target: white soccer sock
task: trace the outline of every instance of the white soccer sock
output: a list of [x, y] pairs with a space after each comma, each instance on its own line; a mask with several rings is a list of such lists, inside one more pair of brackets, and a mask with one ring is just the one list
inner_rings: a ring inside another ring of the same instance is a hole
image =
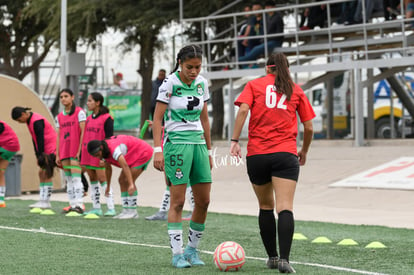
[[67, 187], [67, 191], [70, 207], [74, 208], [76, 206], [75, 199], [74, 185], [72, 181], [72, 180], [66, 182]]
[[74, 175], [72, 179], [73, 183], [74, 195], [75, 203], [75, 207], [77, 206], [82, 207], [83, 201], [83, 195], [84, 191], [83, 188], [83, 184], [81, 180], [81, 176], [77, 174], [75, 175]]
[[49, 202], [51, 197], [53, 186], [53, 182], [48, 182], [44, 184], [44, 199], [45, 197], [44, 201]]
[[198, 231], [191, 228], [189, 228], [188, 245], [189, 246], [193, 248], [197, 248], [203, 234], [203, 231]]
[[138, 194], [136, 190], [133, 195], [128, 196], [128, 208], [131, 209], [137, 209], [137, 198]]
[[45, 201], [46, 194], [45, 193], [44, 184], [45, 183], [41, 182], [39, 188], [39, 200], [41, 201]]
[[170, 241], [170, 246], [172, 250], [173, 255], [182, 254], [183, 252], [183, 247], [182, 230], [168, 230], [169, 237]]
[[92, 204], [94, 209], [97, 209], [101, 207], [100, 202], [100, 196], [99, 185], [98, 181], [92, 181], [90, 182], [91, 188], [90, 188]]
[[195, 210], [194, 209], [195, 201], [194, 203], [194, 198], [191, 186], [187, 186], [186, 191], [186, 198], [190, 206], [191, 211]]
[[170, 190], [168, 189], [166, 189], [163, 195], [163, 197], [161, 205], [159, 211], [164, 212], [168, 212], [168, 211], [170, 207]]
[[[113, 209], [115, 208], [114, 203], [112, 188], [110, 185], [110, 188], [108, 196], [105, 196], [106, 200], [107, 208], [109, 209]], [[107, 182], [105, 181], [100, 183], [101, 187], [101, 193], [104, 194], [105, 194], [107, 187]]]
[[0, 186], [0, 202], [4, 202], [4, 199], [6, 191], [6, 186]]
[[121, 196], [122, 206], [124, 209], [128, 209], [129, 203], [129, 197], [128, 192], [121, 192]]

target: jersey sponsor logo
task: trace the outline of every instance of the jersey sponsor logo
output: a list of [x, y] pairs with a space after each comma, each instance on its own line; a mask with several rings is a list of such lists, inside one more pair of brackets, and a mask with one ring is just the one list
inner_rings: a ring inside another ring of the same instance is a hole
[[178, 179], [179, 179], [183, 178], [183, 174], [181, 169], [179, 168], [176, 169], [175, 177]]
[[101, 129], [99, 128], [91, 127], [89, 127], [87, 128], [86, 129], [87, 132], [99, 133]]
[[200, 83], [199, 85], [198, 83], [197, 88], [197, 92], [199, 95], [203, 95], [204, 93], [204, 91]]
[[61, 128], [70, 127], [73, 125], [74, 125], [75, 122], [71, 121], [67, 121], [69, 122], [62, 123], [60, 126]]

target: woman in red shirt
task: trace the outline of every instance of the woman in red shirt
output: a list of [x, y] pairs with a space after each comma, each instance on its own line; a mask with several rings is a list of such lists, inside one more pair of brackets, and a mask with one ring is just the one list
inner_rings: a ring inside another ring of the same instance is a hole
[[[289, 263], [289, 257], [294, 229], [293, 206], [294, 195], [299, 173], [299, 166], [305, 164], [307, 154], [312, 140], [313, 132], [312, 120], [315, 116], [313, 109], [302, 89], [294, 83], [290, 76], [288, 59], [281, 53], [277, 53], [270, 56], [266, 65], [266, 76], [248, 82], [240, 95], [234, 103], [240, 107], [236, 119], [231, 144], [231, 155], [241, 157], [241, 148], [239, 142], [239, 137], [247, 115], [250, 110], [249, 135], [246, 159], [248, 174], [259, 203], [260, 210], [259, 215], [260, 234], [269, 258], [266, 265], [272, 269], [278, 268], [281, 273], [296, 273]], [[304, 135], [302, 148], [298, 153], [296, 139], [298, 126], [297, 121], [297, 113], [304, 127]], [[278, 217], [277, 234], [276, 233], [276, 222], [274, 212], [275, 202], [276, 197], [276, 210]], [[280, 255], [277, 253], [276, 236], [278, 235]]]

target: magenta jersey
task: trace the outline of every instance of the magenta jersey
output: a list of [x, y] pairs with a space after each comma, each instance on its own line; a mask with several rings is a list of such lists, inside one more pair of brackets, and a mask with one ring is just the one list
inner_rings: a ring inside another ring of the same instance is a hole
[[132, 136], [122, 135], [117, 135], [119, 136], [114, 136], [109, 139], [105, 140], [108, 146], [110, 153], [106, 161], [120, 168], [119, 162], [113, 158], [114, 153], [117, 147], [124, 145], [127, 151], [122, 153], [129, 167], [131, 168], [140, 166], [148, 162], [152, 158], [153, 152], [153, 148], [146, 142], [138, 138]]
[[20, 146], [18, 138], [16, 134], [10, 126], [3, 121], [0, 120], [0, 121], [4, 126], [4, 130], [0, 135], [0, 147], [8, 151], [12, 152], [16, 152], [20, 150]]
[[53, 126], [49, 123], [47, 119], [41, 115], [33, 112], [30, 121], [28, 125], [29, 131], [32, 137], [34, 143], [36, 147], [36, 151], [38, 151], [38, 147], [36, 135], [34, 129], [34, 124], [36, 121], [43, 120], [44, 122], [45, 129], [44, 130], [44, 153], [49, 154], [55, 153], [56, 151], [56, 141], [57, 135], [55, 130]]
[[58, 116], [59, 128], [59, 155], [60, 159], [75, 158], [78, 150], [79, 149], [81, 132], [80, 123], [78, 120], [78, 116], [79, 112], [83, 111], [81, 107], [76, 107], [75, 112], [71, 115], [64, 115], [62, 111]]
[[90, 155], [87, 150], [87, 144], [92, 140], [105, 140], [105, 133], [104, 126], [107, 119], [112, 119], [109, 113], [106, 114], [102, 114], [95, 118], [93, 118], [93, 115], [88, 116], [86, 120], [84, 135], [82, 145], [81, 160], [80, 164], [84, 166], [86, 165], [95, 167], [99, 167], [99, 159]]

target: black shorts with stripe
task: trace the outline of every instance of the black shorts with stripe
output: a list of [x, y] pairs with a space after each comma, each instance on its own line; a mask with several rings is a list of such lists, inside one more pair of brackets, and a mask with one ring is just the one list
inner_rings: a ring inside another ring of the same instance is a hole
[[278, 153], [265, 154], [248, 156], [246, 159], [247, 166], [247, 170], [251, 183], [258, 185], [262, 185], [271, 182], [271, 177], [276, 177], [288, 179], [296, 181], [298, 180], [299, 172], [300, 171], [298, 157], [292, 153], [282, 152], [276, 152]]

